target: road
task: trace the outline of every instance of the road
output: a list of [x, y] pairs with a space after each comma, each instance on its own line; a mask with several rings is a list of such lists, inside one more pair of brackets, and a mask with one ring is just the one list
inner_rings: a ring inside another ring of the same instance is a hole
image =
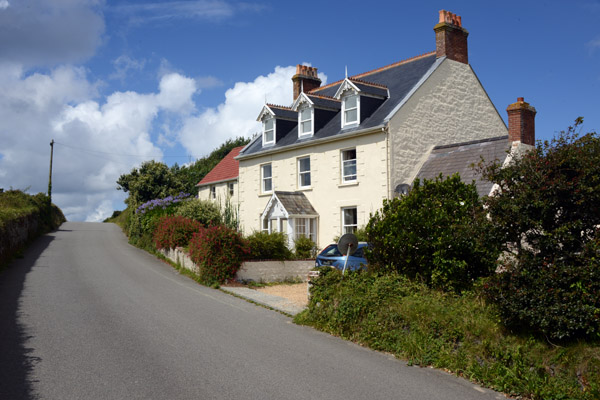
[[388, 355], [375, 352], [306, 327], [294, 325], [290, 318], [213, 289], [201, 286], [144, 252], [129, 245], [119, 228], [113, 224], [64, 223], [59, 230], [38, 239], [0, 277], [0, 399], [302, 399], [461, 399], [497, 399], [503, 396], [442, 372], [427, 368], [410, 367]]

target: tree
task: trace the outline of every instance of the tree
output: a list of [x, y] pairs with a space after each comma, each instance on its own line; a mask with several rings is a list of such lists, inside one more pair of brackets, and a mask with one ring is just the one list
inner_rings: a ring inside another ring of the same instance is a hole
[[448, 290], [459, 290], [470, 287], [476, 278], [493, 273], [498, 252], [497, 247], [488, 234], [488, 222], [474, 184], [464, 184], [456, 174], [444, 180], [441, 175], [434, 181], [426, 180], [422, 183], [417, 179], [412, 190], [405, 196], [384, 201], [383, 208], [372, 216], [366, 227], [366, 233], [371, 246], [366, 255], [372, 270], [387, 272], [395, 271], [413, 279], [418, 278], [430, 286]]
[[126, 202], [130, 206], [137, 206], [148, 201], [155, 199], [162, 198], [179, 193], [184, 190], [184, 185], [179, 177], [168, 167], [163, 163], [152, 160], [142, 163], [139, 169], [135, 168], [128, 174], [121, 175], [117, 181], [118, 187], [116, 188], [130, 194]]
[[514, 158], [509, 166], [503, 167], [497, 163], [480, 167], [484, 177], [497, 185], [498, 191], [486, 200], [486, 206], [496, 233], [505, 251], [504, 271], [491, 279], [487, 291], [490, 300], [499, 306], [504, 322], [511, 328], [533, 330], [555, 339], [583, 336], [600, 336], [600, 237], [598, 229], [600, 225], [600, 140], [594, 131], [579, 137], [578, 130], [584, 119], [579, 117], [573, 125], [550, 142], [539, 142], [535, 148], [520, 157]]

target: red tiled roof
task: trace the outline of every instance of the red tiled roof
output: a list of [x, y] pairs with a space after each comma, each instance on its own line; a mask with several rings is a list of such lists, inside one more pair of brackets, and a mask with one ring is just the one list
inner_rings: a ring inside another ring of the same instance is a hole
[[215, 182], [230, 180], [237, 178], [239, 174], [239, 161], [234, 159], [245, 146], [240, 146], [233, 149], [199, 182], [197, 186], [200, 186]]

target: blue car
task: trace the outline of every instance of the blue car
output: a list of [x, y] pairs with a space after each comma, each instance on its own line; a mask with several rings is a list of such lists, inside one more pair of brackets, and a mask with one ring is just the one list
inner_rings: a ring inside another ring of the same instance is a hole
[[[338, 249], [337, 244], [331, 244], [324, 249], [317, 257], [315, 263], [315, 267], [330, 266], [338, 269], [343, 270], [346, 258]], [[364, 250], [369, 244], [365, 242], [359, 242], [357, 250], [352, 255], [348, 257], [348, 262], [345, 270], [355, 270], [366, 267], [368, 263], [364, 255]]]

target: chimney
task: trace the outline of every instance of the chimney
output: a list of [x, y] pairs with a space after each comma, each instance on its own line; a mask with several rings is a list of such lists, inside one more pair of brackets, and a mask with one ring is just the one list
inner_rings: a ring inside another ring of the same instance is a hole
[[439, 10], [439, 23], [434, 28], [436, 36], [436, 57], [439, 58], [445, 56], [449, 59], [468, 64], [468, 52], [467, 41], [468, 31], [462, 27], [461, 17], [445, 10]]
[[292, 77], [294, 94], [293, 92], [293, 100], [295, 101], [301, 92], [308, 92], [316, 88], [320, 87], [321, 81], [318, 77], [317, 72], [317, 68], [298, 64], [297, 67], [296, 74]]
[[534, 146], [535, 144], [535, 121], [536, 109], [528, 103], [524, 101], [524, 97], [519, 97], [516, 103], [510, 104], [507, 109], [508, 117], [509, 143], [519, 142], [523, 144]]

